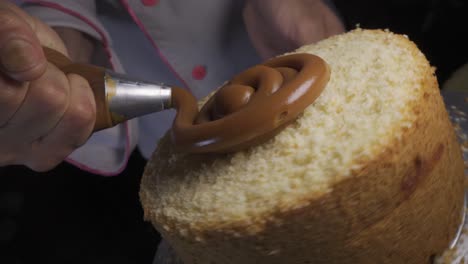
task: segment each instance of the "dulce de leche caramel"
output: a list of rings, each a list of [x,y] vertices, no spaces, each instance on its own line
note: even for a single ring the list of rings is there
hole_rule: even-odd
[[[178,150],[185,152],[201,153],[212,152],[225,153],[235,151],[256,145],[266,141],[278,133],[288,124],[296,119],[304,110],[308,106],[313,103],[323,90],[329,80],[330,72],[328,65],[320,57],[310,54],[292,54],[274,58],[261,65],[257,65],[242,72],[224,85],[213,95],[198,112],[197,100],[188,92],[180,88],[172,88],[172,105],[178,111],[171,130],[172,140]]]

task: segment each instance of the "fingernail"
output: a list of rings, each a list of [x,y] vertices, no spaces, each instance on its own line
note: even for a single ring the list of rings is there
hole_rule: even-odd
[[[9,40],[1,49],[0,52],[0,62],[5,70],[9,72],[15,72],[13,73],[22,72],[28,70],[34,67],[38,64],[39,60],[38,52],[35,50],[31,44],[23,40],[19,39]]]

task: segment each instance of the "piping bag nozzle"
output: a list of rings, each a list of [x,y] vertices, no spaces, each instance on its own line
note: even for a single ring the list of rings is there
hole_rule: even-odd
[[[74,73],[83,77],[89,82],[94,94],[96,105],[96,121],[93,132],[112,127],[127,120],[144,115],[161,111],[171,108],[172,94],[171,87],[166,85],[142,81],[120,74],[104,68],[88,64],[73,63],[66,56],[59,52],[49,48],[43,47],[44,52],[48,61],[56,66],[65,73]]]

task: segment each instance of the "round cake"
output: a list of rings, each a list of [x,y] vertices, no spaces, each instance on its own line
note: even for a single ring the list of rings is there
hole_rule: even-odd
[[[357,29],[299,49],[294,53],[311,53],[324,59],[330,67],[330,79],[321,95],[303,113],[299,118],[266,143],[230,154],[187,154],[176,151],[168,135],[162,139],[147,166],[142,180],[140,195],[146,217],[170,244],[185,264],[212,264],[387,263],[428,263],[433,256],[446,250],[461,222],[464,194],[464,166],[460,148],[440,94],[434,70],[417,46],[405,36],[381,30]]]

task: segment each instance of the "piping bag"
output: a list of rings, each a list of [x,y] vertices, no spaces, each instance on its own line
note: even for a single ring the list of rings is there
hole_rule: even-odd
[[[310,54],[293,54],[274,58],[241,72],[224,85],[199,109],[195,97],[183,89],[154,83],[142,82],[94,65],[73,63],[61,53],[48,48],[43,48],[47,59],[65,73],[79,74],[88,81],[94,93],[97,111],[94,132],[114,126],[126,120],[172,108],[178,111],[171,130],[171,139],[177,149],[184,152],[199,153],[215,152],[220,153],[232,152],[263,143],[274,136],[295,119],[319,96],[329,80],[330,70],[326,62],[317,56]]]
[[[89,83],[94,93],[96,106],[96,122],[93,130],[94,132],[109,128],[130,119],[152,113],[157,112],[171,108],[171,87],[161,84],[138,81],[125,75],[119,74],[107,69],[89,64],[74,63],[63,54],[55,50],[43,46],[44,53],[48,61],[56,66],[65,73],[73,73],[78,74],[85,78]]]

